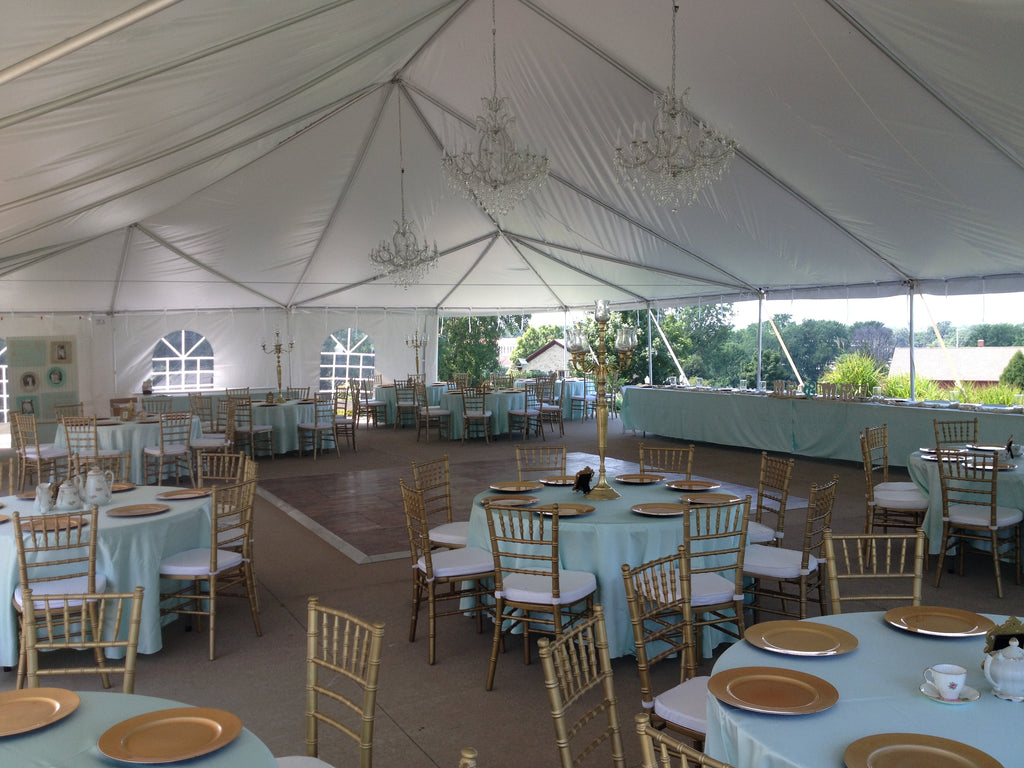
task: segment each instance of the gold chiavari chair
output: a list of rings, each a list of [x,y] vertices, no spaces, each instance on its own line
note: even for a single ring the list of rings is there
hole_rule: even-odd
[[[319,724],[330,725],[359,745],[359,768],[372,768],[375,708],[383,644],[384,623],[369,622],[347,612],[321,605],[317,596],[311,596],[308,600],[305,689],[306,757],[288,756],[277,758],[278,768],[310,768],[311,759],[319,756]],[[317,760],[312,765],[330,768],[330,764]]]
[[[274,451],[273,427],[269,425],[257,425],[253,423],[253,415],[252,402],[247,398],[230,398],[235,410],[235,435],[236,443],[239,449],[245,448],[254,460],[260,451],[268,452],[273,460]]]
[[[597,400],[595,379],[591,376],[584,376],[584,387],[582,392],[570,396],[570,420],[575,419],[578,412],[582,420],[585,420],[596,412],[596,404]]]
[[[247,479],[244,474],[247,466],[248,456],[243,453],[227,453],[219,452],[200,452],[197,457],[197,487],[204,488],[215,487],[221,485],[232,485],[242,482]]]
[[[18,459],[19,472],[18,491],[24,491],[26,482],[31,477],[35,483],[43,482],[50,477],[64,476],[69,468],[70,453],[64,448],[50,443],[39,443],[36,419],[35,414],[26,414],[16,411],[9,411],[9,418],[13,443]]]
[[[449,458],[446,454],[440,458],[424,462],[412,462],[413,481],[415,488],[422,492],[425,511],[430,524],[429,537],[433,546],[440,546],[448,548],[457,548],[466,546],[468,542],[469,520],[453,521],[453,513],[450,488],[450,467]]]
[[[777,544],[783,538],[785,516],[788,499],[789,487],[795,460],[769,456],[766,452],[762,452],[756,507],[748,526],[748,542],[753,543],[768,543]]]
[[[58,404],[54,405],[54,413],[59,424],[65,416],[77,416],[79,417],[84,415],[84,404],[80,402],[68,404]]]
[[[415,425],[417,422],[417,406],[415,394],[415,385],[407,382],[401,382],[395,381],[396,409],[395,421],[393,427],[396,431],[400,426],[404,427],[407,422]]]
[[[567,451],[565,444],[555,445],[544,444],[535,446],[516,445],[516,457],[518,476],[518,480],[522,481],[532,479],[529,475],[565,475]]]
[[[562,407],[556,394],[556,382],[552,379],[537,382],[538,402],[538,407],[543,424],[558,425],[560,437],[564,437],[564,427]]]
[[[871,533],[876,527],[886,534],[890,528],[920,528],[929,507],[929,499],[913,481],[889,481],[888,469],[887,424],[879,426],[865,428],[860,435],[866,490],[866,506],[865,533]]]
[[[933,420],[936,442],[936,448],[951,447],[962,447],[966,444],[976,443],[978,439],[978,417],[972,419],[954,420]]]
[[[926,536],[920,528],[914,533],[886,534],[833,534],[828,528],[824,534],[824,556],[827,564],[832,614],[841,614],[843,602],[869,603],[872,609],[881,603],[919,606],[921,601]]]
[[[228,398],[221,408],[225,416],[223,432],[205,432],[201,437],[192,439],[190,443],[190,448],[193,452],[195,460],[198,463],[198,453],[203,452],[228,452],[234,448],[236,438],[235,431],[234,400]]]
[[[141,408],[148,414],[155,415],[173,412],[173,398],[165,396],[155,396],[153,397],[143,397],[141,400]]]
[[[17,482],[17,466],[13,457],[5,461],[0,461],[0,495],[6,496],[15,494]]]
[[[287,400],[302,400],[309,399],[310,395],[310,387],[287,387],[285,390],[284,395]]]
[[[527,382],[524,391],[524,408],[510,408],[508,412],[509,422],[509,436],[510,440],[513,432],[522,431],[524,441],[528,439],[531,431],[546,440],[543,427],[543,420],[540,410],[540,403],[536,382]]]
[[[416,382],[414,386],[414,394],[416,405],[417,440],[419,440],[421,433],[425,434],[426,442],[429,442],[430,428],[436,427],[438,434],[438,439],[446,439],[450,433],[450,411],[443,409],[438,406],[430,406],[426,391],[425,383]]]
[[[356,448],[356,427],[359,417],[359,402],[358,389],[353,386],[339,383],[335,391],[335,411],[333,421],[334,441],[340,455],[340,447],[344,441],[349,444],[354,452]]]
[[[538,651],[544,672],[545,686],[548,692],[561,768],[576,768],[604,744],[608,744],[612,764],[618,768],[624,768],[625,763],[603,607],[596,605],[592,616],[554,640],[542,637],[538,642]],[[586,737],[591,737],[580,747],[574,746]]]
[[[639,468],[641,474],[664,472],[683,476],[681,479],[691,479],[693,460],[695,449],[693,444],[686,446],[665,446],[657,447],[639,443]]]
[[[73,457],[71,473],[75,476],[81,476],[94,467],[104,471],[110,471],[115,484],[121,485],[123,490],[134,486],[130,479],[131,459],[131,451],[112,455],[104,455],[86,458],[78,456]]]
[[[326,443],[335,443],[335,424],[336,408],[335,395],[333,391],[316,393],[314,407],[314,422],[301,422],[297,425],[299,452],[300,458],[303,454],[307,443],[311,445],[313,453],[313,459],[316,460],[318,451],[322,454],[326,449]],[[340,452],[335,444],[335,453],[340,459]]]
[[[143,451],[144,457],[146,483],[153,485],[162,485],[166,472],[171,471],[175,484],[179,483],[183,473],[188,476],[190,485],[195,485],[191,453],[191,436],[192,416],[191,412],[168,412],[160,414],[160,441],[158,445],[145,447]]]
[[[492,411],[485,408],[486,393],[483,389],[471,387],[462,389],[463,423],[462,440],[482,433],[486,442],[490,443]]]
[[[679,741],[664,731],[658,729],[652,725],[650,715],[646,713],[637,713],[634,718],[641,749],[641,768],[733,768],[732,765],[708,756],[699,750]]]
[[[190,410],[194,417],[199,417],[204,435],[219,432],[215,413],[215,404],[212,395],[203,394],[198,392],[190,392],[188,396]]]
[[[375,396],[376,387],[380,385],[376,377],[372,378],[359,380],[359,390],[360,398],[359,411],[361,416],[365,417],[367,426],[371,424],[375,426],[386,425],[386,401],[379,399]]]
[[[65,416],[61,422],[61,427],[65,436],[65,445],[72,458],[85,462],[91,459],[101,456],[116,456],[122,453],[120,449],[100,449],[96,416]]]

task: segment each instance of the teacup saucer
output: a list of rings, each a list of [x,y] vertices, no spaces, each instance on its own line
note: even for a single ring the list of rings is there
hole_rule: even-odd
[[[948,700],[941,698],[937,690],[931,683],[923,682],[919,688],[922,694],[935,701],[944,704],[949,704],[953,705],[964,704],[976,701],[980,698],[980,694],[978,690],[970,686],[964,685],[961,691],[959,700]]]

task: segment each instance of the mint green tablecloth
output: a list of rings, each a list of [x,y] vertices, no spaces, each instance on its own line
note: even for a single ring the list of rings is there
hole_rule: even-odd
[[[254,425],[263,426],[269,426],[273,427],[274,453],[281,454],[299,450],[299,446],[297,424],[302,423],[312,423],[315,418],[315,405],[310,403],[303,403],[297,400],[271,405],[253,403],[252,407],[253,421]]]
[[[621,564],[635,566],[676,552],[684,540],[682,517],[646,517],[631,512],[630,507],[639,503],[680,501],[680,493],[667,488],[662,484],[640,486],[623,484],[608,477],[609,482],[623,497],[616,500],[591,502],[567,487],[546,487],[529,493],[539,498],[538,504],[563,503],[588,503],[597,508],[591,514],[560,519],[560,562],[563,569],[588,571],[596,575],[598,586],[596,601],[604,606],[611,657],[634,654],[635,648],[622,577]],[[490,550],[490,539],[482,498],[499,493],[491,489],[475,496],[470,518],[469,545]],[[747,493],[747,489],[724,484],[717,492]],[[727,637],[719,633],[713,642],[705,642],[704,649],[710,654],[716,644]],[[516,480],[514,475],[498,480]]]
[[[139,695],[107,692],[78,692],[81,699],[78,707],[65,718],[36,730],[0,739],[0,765],[21,768],[107,768],[111,766],[128,764],[104,756],[97,745],[100,736],[112,727],[130,718],[159,710],[192,706],[206,706],[200,702],[187,704],[165,699]],[[276,761],[264,743],[248,729],[243,728],[242,732],[228,744],[208,754],[172,764],[201,768],[274,768]]]
[[[394,424],[397,408],[395,386],[391,385],[383,385],[375,389],[374,398],[385,402],[387,424]],[[438,406],[442,394],[448,390],[447,383],[434,383],[426,386],[427,401],[430,406]]]
[[[102,450],[116,450],[122,452],[131,451],[129,471],[129,479],[136,484],[142,484],[146,482],[145,471],[144,448],[160,445],[160,426],[158,420],[151,422],[128,422],[111,425],[102,425],[97,427],[97,436],[98,448]],[[197,417],[193,417],[191,425],[190,439],[200,438],[203,434],[201,420]],[[55,438],[55,444],[61,447],[66,446],[66,436],[63,429],[58,429]]]
[[[995,698],[980,669],[985,643],[985,636],[957,639],[932,637],[898,630],[885,623],[879,611],[809,619],[847,630],[857,637],[860,645],[851,653],[830,657],[798,657],[763,651],[745,642],[735,643],[715,664],[714,673],[738,667],[763,666],[797,670],[815,675],[831,683],[839,691],[839,701],[827,711],[794,717],[750,712],[723,703],[708,694],[706,754],[733,765],[763,768],[842,768],[844,751],[851,742],[869,735],[887,733],[916,733],[956,740],[986,752],[1010,768],[1021,765],[1020,727],[1022,712],[1020,705]],[[941,662],[957,663],[967,669],[967,684],[981,692],[979,701],[961,705],[947,705],[930,700],[919,691],[924,667]],[[990,616],[1000,624],[1005,617]]]
[[[131,491],[114,494],[110,504],[100,507],[97,546],[97,571],[107,575],[107,592],[131,592],[138,584],[145,588],[140,633],[139,652],[154,653],[162,648],[159,602],[160,581],[158,575],[160,562],[165,556],[208,544],[210,537],[210,497],[168,502],[171,510],[160,514],[138,517],[111,517],[105,512],[120,506],[154,503],[156,495],[172,489],[166,487],[144,486]],[[18,653],[17,620],[10,598],[18,584],[16,547],[13,526],[8,522],[0,525],[0,666],[16,666]],[[12,497],[0,498],[4,506],[0,513],[9,515],[12,509],[24,516],[33,516],[33,502]]]
[[[972,411],[911,405],[892,405],[874,401],[845,401],[799,398],[779,398],[748,392],[713,391],[646,387],[624,387],[621,417],[625,428],[643,431],[667,437],[822,458],[862,462],[859,434],[865,427],[888,424],[890,464],[900,465],[916,448],[934,443],[934,419],[979,418],[979,441],[1005,443],[1011,434],[1024,435],[1024,417],[1007,409]]]
[[[485,409],[492,411],[491,424],[492,436],[508,434],[509,430],[509,418],[508,413],[510,409],[522,409],[525,405],[525,392],[515,392],[497,391],[488,393],[485,398]],[[463,413],[463,402],[461,393],[444,391],[440,396],[438,405],[442,409],[450,410],[450,439],[462,440],[464,422]]]

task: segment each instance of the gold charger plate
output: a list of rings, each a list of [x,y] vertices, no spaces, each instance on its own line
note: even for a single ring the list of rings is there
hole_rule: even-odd
[[[222,710],[196,707],[184,707],[154,711],[128,719],[113,726],[101,735],[97,745],[100,751],[108,757],[126,762],[150,764],[176,762],[207,754],[224,746],[236,738],[242,730],[242,722],[236,715]]]
[[[764,650],[787,655],[810,656],[821,656],[838,655],[850,652],[858,646],[858,639],[849,632],[829,625],[812,622],[792,620],[778,620],[758,623],[746,629],[744,637],[749,643]]]
[[[539,478],[539,482],[545,485],[552,486],[570,486],[574,484],[576,479],[574,475],[553,475]]]
[[[10,520],[10,516],[4,514],[0,514],[0,523],[4,523]]]
[[[125,517],[144,516],[162,513],[167,511],[171,508],[165,504],[139,504],[117,507],[107,511],[107,515],[115,517]]]
[[[888,610],[883,617],[885,621],[896,628],[914,633],[946,637],[963,637],[983,635],[995,626],[994,621],[975,613],[959,609],[933,606],[905,606]]]
[[[825,710],[834,705],[840,697],[836,688],[823,679],[800,671],[769,667],[740,667],[713,674],[708,682],[708,691],[722,702],[750,711],[768,714],[793,715],[809,714]]]
[[[71,528],[88,525],[89,520],[81,516],[63,517],[66,513],[58,512],[49,519],[55,519],[59,513],[61,522],[60,529]],[[45,523],[39,520],[34,521],[28,520],[21,523],[22,530],[28,531],[34,528],[43,530]]]
[[[676,480],[666,483],[666,487],[673,490],[693,492],[698,491],[705,491],[719,488],[721,484],[714,481],[692,480]]]
[[[976,748],[946,738],[912,733],[886,733],[864,737],[851,743],[844,752],[843,759],[847,768],[1005,768],[1000,762]]]
[[[203,489],[180,489],[167,491],[157,494],[155,498],[163,500],[180,500],[200,498],[210,495],[212,491],[209,489]]]
[[[35,491],[27,491],[16,494],[16,498],[23,500],[34,500],[36,495]]]
[[[649,516],[663,516],[670,517],[684,515],[686,510],[684,505],[676,503],[643,503],[631,506],[631,511],[637,514]]]
[[[507,493],[517,493],[538,490],[544,487],[542,483],[535,481],[508,481],[494,483],[489,486],[491,490]]]
[[[485,497],[485,501],[489,501],[493,503],[499,503],[508,506],[525,506],[533,504],[539,500],[538,497],[530,495],[494,495]]]
[[[655,474],[645,473],[639,473],[635,474],[624,474],[616,476],[614,479],[619,482],[630,484],[651,484],[658,483],[664,480],[664,476]]]
[[[724,493],[703,493],[699,495],[683,495],[679,498],[684,502],[688,502],[694,506],[734,503],[739,502],[740,498],[734,494]]]
[[[556,505],[544,505],[533,510],[545,516],[552,516],[557,505],[559,517],[569,517],[587,514],[594,511],[596,507],[587,504],[577,503],[560,503]]]
[[[28,732],[50,724],[67,716],[79,706],[80,698],[78,694],[72,691],[60,688],[44,687],[7,691],[0,693],[0,737]]]
[[[107,419],[105,420],[99,420],[95,423],[97,427],[107,426],[111,426],[120,425],[121,423],[120,419]]]
[[[136,484],[131,482],[116,482],[111,485],[111,491],[115,493],[128,491],[132,490],[136,488]]]

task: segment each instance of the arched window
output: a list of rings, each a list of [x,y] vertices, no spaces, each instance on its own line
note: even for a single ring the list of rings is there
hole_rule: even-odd
[[[8,419],[9,399],[7,353],[7,343],[5,339],[0,338],[0,422],[6,422]]]
[[[154,392],[210,390],[214,388],[214,356],[212,347],[207,339],[200,333],[188,330],[173,331],[156,344],[153,352],[151,374]]]
[[[345,328],[334,332],[325,339],[321,347],[320,364],[320,391],[333,391],[338,382],[353,379],[371,378],[375,372],[375,352],[372,340],[366,333],[354,328]]]

